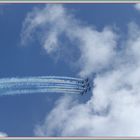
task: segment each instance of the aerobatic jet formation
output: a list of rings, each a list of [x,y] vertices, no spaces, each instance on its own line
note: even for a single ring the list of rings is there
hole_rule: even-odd
[[[35,77],[22,77],[4,78],[0,79],[0,96],[9,95],[17,95],[38,93],[56,93],[75,94],[80,94],[82,95],[87,93],[91,89],[89,80],[88,78],[84,80],[85,79],[79,78],[68,77],[56,76],[37,76]]]
[[[88,78],[86,78],[86,79],[80,82],[82,84],[83,90],[81,93],[81,95],[85,94],[89,91],[91,90],[90,82]]]

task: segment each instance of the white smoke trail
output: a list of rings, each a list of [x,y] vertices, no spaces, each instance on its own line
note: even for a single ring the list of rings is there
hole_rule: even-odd
[[[82,92],[82,90],[74,90],[64,89],[56,88],[52,89],[48,89],[44,88],[46,89],[40,88],[42,89],[27,89],[21,90],[23,89],[19,90],[14,90],[6,91],[1,93],[0,96],[5,96],[10,95],[14,96],[15,95],[20,95],[25,94],[25,95],[29,94],[38,93],[42,93],[46,94],[47,93],[52,93],[50,92],[54,93],[58,93],[73,94],[78,94]]]
[[[76,77],[75,80],[66,79],[66,76],[64,79],[62,78],[59,79],[57,76],[57,79],[54,75],[53,77],[55,78],[50,77],[49,79],[49,76],[47,77],[44,76],[43,78],[37,77],[22,78],[4,78],[0,80],[0,84],[3,83],[12,83],[10,82],[15,83],[21,82],[19,83],[24,82],[31,82],[36,83],[40,82],[51,83],[67,83],[71,84],[69,83],[73,84],[77,84],[77,83],[81,84],[82,81],[80,80],[76,80]]]
[[[76,78],[70,77],[56,76],[40,76],[40,78],[43,78],[48,79],[46,78],[51,79],[51,78],[54,79],[59,79],[72,80],[79,81],[83,81],[83,79],[81,78]]]
[[[55,85],[54,84],[58,86],[64,86],[65,83],[65,86],[73,87],[76,86],[82,86],[85,84],[80,84],[77,82],[78,83],[69,82],[65,82],[63,79],[63,82],[58,81],[54,80],[53,82],[53,79],[50,83],[50,81],[46,81],[46,79],[44,82],[44,79],[40,80],[36,79],[32,79],[28,80],[29,79],[23,79],[25,80],[18,78],[20,79],[15,80],[7,79],[2,81],[1,79],[0,82],[1,80],[0,85],[1,89],[3,87],[20,86],[24,85],[29,86],[27,85],[32,86],[44,85],[48,86],[46,85],[51,86]]]
[[[19,78],[4,78],[0,80],[0,96],[5,95],[10,95],[23,94],[38,93],[36,92],[45,93],[49,92],[70,93],[80,93],[84,92],[85,88],[83,88],[83,85],[85,84],[79,84],[79,80],[75,80],[78,78],[74,78],[70,77],[70,78],[63,77],[47,76],[41,76],[43,77],[39,77]],[[73,79],[75,79],[74,80],[70,80]]]
[[[76,82],[78,83],[74,82],[66,82],[68,81],[64,82],[66,81],[61,82],[63,81],[59,81],[53,80],[55,81],[51,80],[53,81],[47,81],[34,79],[30,80],[27,79],[27,81],[25,78],[24,82],[21,78],[21,81],[19,78],[18,80],[14,81],[16,80],[12,81],[7,80],[0,83],[0,86],[4,85],[8,85],[9,83],[9,85],[20,84],[28,84],[28,83],[36,85],[37,83],[37,86],[40,82],[40,84],[51,85],[56,84],[60,85],[64,84],[74,86],[78,86],[76,85],[82,86],[85,84],[83,83]]]
[[[50,80],[52,79],[52,80],[56,79],[61,80],[66,80],[79,81],[83,81],[83,79],[81,78],[65,77],[63,76],[36,76],[32,77],[25,77],[19,79],[29,79],[29,80],[32,79],[41,79],[41,80],[43,79],[48,80],[46,79]],[[15,80],[20,78],[17,77],[13,77],[15,78],[10,78],[11,80]],[[3,78],[0,80],[4,80],[9,79],[9,78]]]
[[[58,88],[64,89],[62,88],[67,89],[74,89],[83,90],[87,89],[79,86],[71,86],[63,84],[64,85],[54,85],[56,84],[52,85],[39,85],[41,84],[35,85],[31,85],[29,82],[28,85],[23,84],[21,85],[15,84],[17,85],[12,85],[8,86],[10,85],[5,85],[1,87],[0,88],[2,90],[6,90],[10,89],[8,90],[17,89],[23,89],[21,88],[25,89],[29,88],[30,89],[34,89],[32,88],[36,89],[43,88],[49,89]]]

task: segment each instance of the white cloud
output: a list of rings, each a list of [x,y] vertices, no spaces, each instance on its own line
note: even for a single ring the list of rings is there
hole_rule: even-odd
[[[28,14],[26,19],[23,25],[23,30],[21,35],[22,39],[22,44],[25,44],[33,38],[35,37],[35,33],[39,32],[37,37],[39,37],[41,43],[48,53],[53,51],[56,47],[58,42],[58,33],[61,33],[65,27],[65,20],[61,18],[61,16],[65,16],[65,13],[62,13],[65,11],[61,5],[52,5],[54,6],[49,5],[45,7],[44,8],[44,9],[35,8],[32,12]],[[59,27],[62,26],[63,26],[63,28]],[[63,18],[67,18],[69,17],[65,17]],[[60,24],[62,25],[59,25]]]
[[[6,133],[2,132],[0,132],[0,137],[6,137],[8,135]]]
[[[140,9],[140,4],[138,3],[134,5],[135,9],[139,11]]]
[[[67,47],[69,46],[65,46],[64,42],[59,41],[59,37],[60,38],[62,34],[65,34],[68,39],[69,40],[75,45],[78,47],[81,54],[81,57],[74,63],[79,64],[79,65],[82,70],[79,74],[82,76],[86,76],[93,73],[101,70],[105,67],[110,64],[112,58],[115,54],[114,50],[116,46],[116,35],[112,30],[111,28],[107,27],[106,27],[100,32],[91,27],[85,26],[80,23],[74,16],[68,13],[62,5],[47,5],[45,8],[41,9],[36,9],[27,15],[27,17],[23,25],[23,31],[21,35],[22,39],[22,43],[25,44],[29,41],[33,39],[36,34],[39,39],[41,44],[48,54],[55,52],[64,53],[63,51],[66,47],[69,52],[72,49]]]
[[[126,39],[119,43],[122,45],[118,46],[117,42],[121,35],[117,35],[109,26],[105,27],[102,31],[98,31],[94,28],[86,25],[82,25],[81,21],[68,12],[62,5],[48,5],[41,9],[36,9],[29,13],[23,25],[22,40],[25,43],[34,38],[34,34],[38,38],[41,44],[48,54],[58,53],[64,53],[64,46],[60,46],[64,43],[60,40],[61,35],[65,35],[71,43],[76,45],[80,52],[79,60],[75,60],[76,64],[80,66],[79,76],[88,76],[94,73],[97,75],[93,80],[94,84],[93,95],[86,103],[80,103],[70,96],[66,96],[59,100],[54,108],[46,118],[43,124],[38,125],[35,130],[35,135],[47,136],[51,136],[55,135],[62,136],[129,136],[140,136],[140,109],[140,71],[140,27],[134,23],[129,24],[128,28],[129,34]],[[73,48],[65,46],[68,51]]]

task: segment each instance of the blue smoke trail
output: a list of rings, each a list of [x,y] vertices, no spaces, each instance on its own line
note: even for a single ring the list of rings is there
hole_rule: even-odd
[[[17,77],[13,78],[4,78],[0,79],[0,96],[7,95],[25,94],[38,93],[45,93],[49,92],[62,93],[74,93],[72,94],[80,93],[84,92],[85,88],[83,87],[84,85],[84,80],[79,78],[66,77],[54,76],[40,76],[38,77],[25,77],[21,78]]]

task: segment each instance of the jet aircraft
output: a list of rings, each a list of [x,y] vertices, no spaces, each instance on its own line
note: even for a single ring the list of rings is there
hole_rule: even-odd
[[[83,85],[82,86],[84,90],[81,92],[81,95],[85,94],[89,91],[91,90],[90,83],[89,84],[89,79],[88,78],[83,81],[82,82]]]

